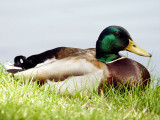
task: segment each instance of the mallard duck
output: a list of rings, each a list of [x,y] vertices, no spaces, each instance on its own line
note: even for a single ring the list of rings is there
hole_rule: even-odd
[[[81,90],[85,88],[89,89],[93,89],[93,86],[96,86],[96,88],[102,88],[104,84],[109,85],[117,86],[117,84],[123,84],[129,88],[131,88],[135,85],[139,85],[140,84],[144,87],[150,83],[150,75],[148,71],[144,66],[137,62],[129,58],[120,55],[118,51],[126,50],[132,52],[141,56],[151,57],[151,54],[144,50],[139,47],[132,39],[128,32],[123,27],[117,26],[109,26],[102,31],[96,43],[96,48],[83,49],[66,47],[61,47],[41,53],[41,54],[34,55],[27,58],[24,56],[19,56],[15,57],[14,61],[14,65],[7,66],[9,72],[14,73],[14,76],[23,76],[25,80],[25,78],[29,78],[33,80],[38,79],[40,82],[51,81],[53,80],[52,85],[58,88],[60,92],[64,92],[67,89],[70,93],[74,93],[75,89],[74,86],[76,82],[77,90]]]

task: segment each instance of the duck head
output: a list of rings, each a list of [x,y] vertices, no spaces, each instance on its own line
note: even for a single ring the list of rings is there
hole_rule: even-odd
[[[117,26],[110,26],[106,28],[101,32],[101,33],[97,41],[96,46],[96,58],[100,61],[107,63],[112,61],[121,57],[118,53],[119,51],[126,50],[141,56],[151,57],[151,54],[139,47],[132,39],[127,30],[126,31],[123,27]]]

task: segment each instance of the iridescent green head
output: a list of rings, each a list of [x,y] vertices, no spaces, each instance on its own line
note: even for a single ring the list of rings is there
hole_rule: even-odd
[[[119,58],[121,57],[118,53],[119,51],[126,50],[130,51],[139,55],[141,55],[150,57],[151,55],[147,52],[140,48],[134,43],[127,30],[126,31],[123,27],[117,26],[108,26],[110,27],[105,28],[101,33],[97,41],[96,46],[96,58],[101,61],[106,63]]]

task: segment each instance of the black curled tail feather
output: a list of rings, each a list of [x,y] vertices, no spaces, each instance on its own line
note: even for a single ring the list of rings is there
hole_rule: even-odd
[[[16,56],[14,59],[14,66],[19,67],[21,67],[23,69],[27,69],[35,67],[37,65],[34,64],[30,61],[24,56],[20,55],[21,56]]]
[[[14,66],[19,67],[23,67],[24,62],[26,61],[26,57],[21,55],[20,56],[16,56],[14,59]]]

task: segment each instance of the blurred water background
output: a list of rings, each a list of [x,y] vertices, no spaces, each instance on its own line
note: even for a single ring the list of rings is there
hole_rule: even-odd
[[[63,46],[73,47],[80,48],[90,48],[94,47],[97,39],[101,31],[106,27],[112,25],[117,25],[122,26],[128,30],[131,36],[136,43],[141,47],[149,52],[153,54],[150,65],[149,70],[155,74],[159,76],[160,70],[160,0],[131,0],[133,1],[125,0],[121,1],[101,0],[78,0],[80,1],[72,0],[7,0],[1,0],[0,5],[0,62],[4,63],[8,61],[13,63],[13,58],[18,55],[23,55],[28,56],[42,52],[56,47]],[[128,52],[129,57],[141,63],[146,67],[149,58],[142,57]],[[121,53],[126,54],[126,51]]]

